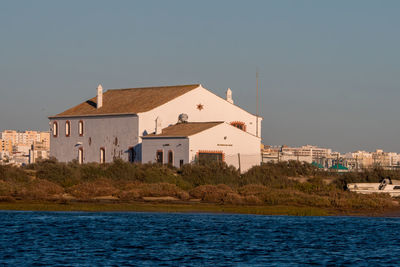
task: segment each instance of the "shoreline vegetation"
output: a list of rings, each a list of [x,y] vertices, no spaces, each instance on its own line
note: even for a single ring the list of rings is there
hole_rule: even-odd
[[[235,168],[219,162],[205,162],[185,165],[179,169],[167,165],[147,164],[133,164],[118,160],[108,164],[89,163],[80,165],[76,162],[60,163],[53,159],[49,159],[21,168],[10,166],[0,166],[0,210],[59,211],[79,211],[98,212],[102,211],[119,212],[127,211],[148,212],[196,212],[274,215],[323,216],[397,216],[400,212],[399,200],[386,194],[363,195],[345,190],[347,182],[378,182],[385,178],[400,179],[400,171],[390,171],[377,168],[360,172],[338,173],[334,171],[322,171],[310,164],[294,161],[262,164],[240,174]]]
[[[229,214],[273,215],[302,216],[351,216],[374,217],[400,217],[400,209],[394,208],[381,210],[349,210],[325,208],[321,208],[302,206],[284,206],[278,205],[274,206],[258,205],[239,205],[208,203],[158,202],[149,203],[147,202],[129,202],[125,203],[119,202],[106,202],[102,201],[90,202],[69,202],[65,203],[50,201],[34,201],[30,202],[22,201],[14,202],[0,202],[0,210],[7,211],[34,211],[57,212],[145,212],[168,213],[206,213]]]

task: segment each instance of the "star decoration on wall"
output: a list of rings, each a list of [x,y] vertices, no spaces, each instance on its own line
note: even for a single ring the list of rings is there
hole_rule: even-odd
[[[201,111],[203,108],[204,110],[204,105],[200,104],[198,104],[197,107],[197,109]]]

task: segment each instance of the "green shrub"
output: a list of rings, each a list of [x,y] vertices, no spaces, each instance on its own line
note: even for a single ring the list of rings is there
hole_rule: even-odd
[[[63,187],[69,187],[78,184],[80,180],[79,173],[79,165],[75,163],[71,163],[67,164],[63,163],[60,163],[52,159],[48,159],[50,160],[45,160],[38,163],[34,165],[33,169],[37,170],[36,176],[41,179],[45,179],[60,185]]]
[[[0,180],[7,181],[17,182],[22,183],[29,182],[30,179],[24,170],[18,167],[7,165],[6,166],[0,165]]]
[[[288,163],[284,162],[285,163],[277,163],[277,165],[271,163],[263,164],[259,166],[255,166],[250,169],[244,174],[242,176],[241,185],[252,184],[261,184],[265,186],[276,188],[286,188],[294,182],[288,179],[288,173],[291,176],[296,176],[295,171],[286,168]]]
[[[179,172],[183,179],[185,181],[193,187],[209,184],[215,185],[216,184],[225,184],[231,186],[239,186],[241,178],[239,172],[233,166],[229,166],[223,162],[210,162],[207,164],[202,163],[188,164],[184,165]]]
[[[49,200],[66,192],[81,200],[88,200],[102,196],[115,196],[122,200],[140,200],[147,196],[159,197],[170,196],[183,200],[187,200],[191,197],[207,202],[224,204],[275,205],[304,206],[350,210],[364,209],[377,210],[393,207],[393,199],[384,194],[363,195],[350,192],[344,190],[348,182],[378,182],[384,178],[400,179],[400,171],[389,171],[377,168],[360,172],[339,173],[321,171],[309,164],[294,161],[264,164],[252,168],[242,175],[233,167],[221,162],[201,162],[185,165],[179,170],[171,166],[155,164],[134,164],[120,160],[105,164],[90,163],[86,164],[79,164],[75,161],[68,163],[60,163],[53,159],[48,159],[30,165],[25,168],[20,168],[9,166],[0,166],[0,196],[6,199],[28,199]],[[326,184],[327,177],[334,182]],[[35,174],[37,179],[30,177]]]
[[[238,191],[241,195],[246,196],[259,196],[265,194],[269,189],[265,186],[258,184],[251,184],[243,186],[239,188],[238,187]]]
[[[79,175],[81,180],[86,181],[90,181],[101,178],[106,177],[106,173],[104,163],[103,165],[96,163],[89,163],[87,164],[83,164],[78,167],[79,171],[78,169]]]

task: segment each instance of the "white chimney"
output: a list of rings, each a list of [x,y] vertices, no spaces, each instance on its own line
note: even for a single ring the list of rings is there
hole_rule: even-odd
[[[162,121],[160,117],[157,117],[155,121],[155,134],[161,134],[162,132]]]
[[[234,104],[234,102],[232,98],[232,92],[230,88],[228,88],[226,92],[226,99],[229,103]]]
[[[100,83],[97,88],[97,109],[101,108],[103,104],[103,89]]]

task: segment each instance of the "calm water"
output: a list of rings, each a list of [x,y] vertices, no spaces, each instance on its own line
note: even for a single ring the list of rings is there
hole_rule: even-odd
[[[394,218],[309,217],[235,215],[197,214],[129,213],[72,213],[50,212],[0,212],[0,265],[20,266],[33,265],[116,266],[132,265],[145,266],[247,266],[320,264],[325,265],[398,265],[400,256],[400,219]]]

